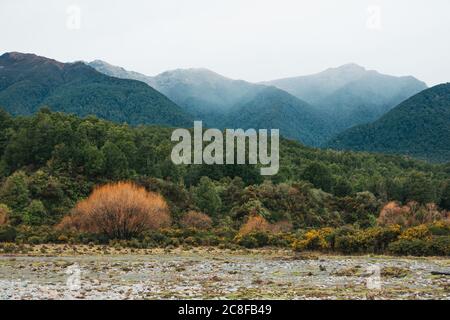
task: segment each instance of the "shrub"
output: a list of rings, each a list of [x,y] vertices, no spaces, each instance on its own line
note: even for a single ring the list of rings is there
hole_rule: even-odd
[[[248,218],[248,219],[246,223],[241,227],[239,231],[239,235],[243,236],[250,233],[257,232],[268,232],[270,229],[270,225],[267,221],[267,220],[262,217],[258,215],[253,215]]]
[[[23,222],[28,225],[41,225],[45,223],[47,219],[47,213],[46,209],[43,204],[40,200],[33,200],[30,204],[25,210],[25,212],[23,218]]]
[[[426,252],[430,255],[441,256],[449,256],[450,254],[450,236],[441,236],[437,237],[434,237],[428,244],[428,252]]]
[[[271,232],[275,234],[280,233],[286,233],[290,232],[293,228],[293,226],[292,222],[285,220],[274,223],[270,227]]]
[[[0,226],[2,226],[8,224],[9,218],[11,212],[9,208],[5,205],[4,204],[0,204]]]
[[[431,233],[427,227],[428,226],[422,225],[418,225],[420,226],[410,228],[405,230],[400,236],[399,239],[404,240],[416,240],[414,239],[423,240],[431,240]]]
[[[298,240],[293,243],[293,248],[295,251],[312,250],[327,250],[331,248],[330,241],[330,236],[332,235],[333,229],[331,228],[323,228],[316,230],[311,230],[305,233],[304,237],[302,239]]]
[[[240,234],[236,236],[235,241],[237,244],[246,248],[257,248],[267,246],[269,243],[269,235],[267,232],[261,231],[255,231],[257,232],[252,232],[244,234]]]
[[[337,251],[348,254],[353,253],[380,253],[384,252],[391,242],[396,241],[400,233],[400,228],[397,224],[386,228],[375,227],[361,230],[349,229],[340,230],[334,234],[334,249]]]
[[[410,240],[406,239],[402,239],[392,243],[389,246],[389,251],[394,254],[399,255],[428,256],[446,256],[450,255],[450,236],[438,236],[440,237],[435,237],[430,240],[414,239]]]
[[[190,228],[202,230],[207,230],[211,228],[212,224],[212,219],[207,215],[203,213],[195,211],[190,211],[184,215],[180,222],[181,226],[185,228]]]
[[[406,227],[416,226],[422,224],[434,223],[433,222],[447,219],[447,211],[439,211],[436,205],[432,203],[424,205],[419,205],[419,203],[413,201],[402,206],[396,202],[390,202],[385,205],[381,211],[377,221],[379,225],[383,226],[395,224]]]
[[[438,221],[428,226],[428,228],[432,235],[441,236],[447,235],[448,237],[450,234],[450,222],[448,221]]]
[[[155,230],[170,224],[170,217],[167,204],[163,198],[159,195],[154,193],[148,192],[143,188],[127,182],[121,182],[114,184],[108,184],[94,190],[92,194],[85,200],[79,202],[73,210],[71,215],[63,219],[58,228],[73,228],[79,231],[97,234],[103,234],[110,238],[125,239],[129,239],[142,233],[147,230]]]
[[[11,242],[15,241],[17,234],[16,229],[10,226],[0,226],[0,242]]]

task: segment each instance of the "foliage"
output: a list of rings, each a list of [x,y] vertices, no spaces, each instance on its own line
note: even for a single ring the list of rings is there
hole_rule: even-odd
[[[375,122],[350,128],[334,137],[327,145],[333,148],[339,149],[411,155],[418,158],[444,162],[449,161],[450,157],[450,121],[450,84],[446,83],[429,88],[406,100]],[[416,184],[417,190],[422,189],[428,201],[428,194],[432,190],[426,190],[424,186]],[[420,201],[414,198],[413,200]]]
[[[205,230],[210,229],[212,226],[212,219],[207,215],[203,213],[195,211],[190,211],[187,213],[181,218],[180,223],[182,227],[187,228],[192,228],[196,229]]]
[[[327,192],[331,192],[333,183],[333,179],[331,171],[328,167],[321,163],[314,162],[305,168],[301,179],[311,182],[314,186]]]
[[[74,228],[79,231],[92,233],[103,234],[110,238],[125,239],[129,239],[147,230],[152,230],[167,226],[170,222],[170,218],[167,205],[164,199],[159,195],[147,192],[144,188],[135,185],[131,183],[125,183],[121,182],[114,184],[108,184],[94,190],[92,194],[85,200],[78,203],[74,209],[71,215],[66,217],[60,224],[60,228]]]
[[[314,250],[326,250],[330,248],[329,238],[333,231],[333,228],[324,228],[316,230],[310,230],[306,232],[303,238],[293,243],[293,248],[295,251]]]
[[[407,227],[430,223],[437,221],[448,219],[448,211],[440,211],[435,204],[420,205],[416,202],[410,202],[403,206],[396,202],[389,202],[383,207],[377,220],[378,224],[383,226],[386,225],[396,224]]]
[[[0,242],[11,242],[15,241],[16,237],[17,234],[15,229],[13,227],[5,225],[1,226],[0,224]]]
[[[94,115],[120,123],[126,122],[135,125],[144,123],[166,125],[183,126],[191,124],[189,115],[178,106],[166,97],[146,84],[139,81],[120,79],[104,75],[81,62],[64,64],[50,59],[29,54],[7,53],[0,57],[2,84],[8,84],[0,86],[0,104],[15,115],[28,115],[34,113],[40,106],[49,105],[53,110],[76,114],[80,116]],[[39,139],[52,139],[56,137],[49,136],[44,124],[36,129]],[[44,143],[40,151],[45,152],[46,145]],[[42,155],[38,153],[30,156],[37,157]]]
[[[442,192],[440,206],[445,209],[450,211],[450,179],[448,182],[447,180],[444,188]]]
[[[389,246],[389,251],[394,254],[399,255],[427,256],[450,256],[450,237],[446,237],[435,237],[430,240],[413,239],[413,240],[402,239],[392,243]]]
[[[11,214],[11,210],[5,205],[4,204],[0,204],[0,226],[2,226],[8,224],[9,218]]]
[[[431,233],[428,227],[424,225],[418,225],[420,226],[413,227],[406,230],[400,235],[399,239],[402,240],[417,240],[415,239],[424,240],[430,240],[431,238]]]
[[[270,229],[270,224],[262,217],[258,215],[253,215],[248,218],[248,219],[246,223],[240,228],[239,233],[240,236],[255,232],[268,232]]]
[[[228,165],[224,166],[189,165],[174,166],[169,159],[173,144],[170,140],[171,128],[145,126],[133,127],[111,123],[91,116],[82,119],[74,116],[43,109],[33,116],[12,118],[6,113],[0,113],[0,125],[4,130],[0,140],[0,201],[10,208],[8,221],[18,232],[17,241],[49,242],[68,241],[85,243],[91,241],[105,243],[116,236],[97,233],[93,234],[91,229],[81,227],[82,223],[68,213],[91,194],[96,187],[119,181],[129,181],[149,192],[159,194],[164,198],[176,226],[181,226],[181,232],[153,230],[127,236],[137,240],[143,246],[196,244],[233,246],[246,243],[246,246],[263,245],[290,246],[297,240],[305,240],[303,233],[328,227],[334,230],[326,239],[327,246],[316,245],[312,237],[307,246],[342,252],[385,252],[389,242],[396,241],[401,232],[390,231],[390,225],[400,224],[402,229],[427,223],[432,236],[447,236],[445,224],[449,217],[449,213],[436,205],[445,203],[445,192],[450,176],[450,167],[412,160],[404,157],[313,149],[292,141],[281,139],[279,175],[262,179],[257,166]],[[190,211],[205,212],[214,222],[214,228],[189,231],[181,220]],[[235,236],[255,215],[267,221],[264,228],[247,232],[240,239]],[[409,185],[415,177],[420,177],[421,184],[433,187],[434,191],[424,198],[417,184]],[[64,223],[79,231],[62,230],[49,231],[66,216]],[[319,180],[307,173],[316,172],[323,174]],[[424,204],[424,199],[433,201]]]
[[[25,224],[32,225],[39,225],[43,224],[49,221],[46,221],[47,212],[46,209],[43,204],[40,200],[33,200],[30,204],[25,210],[24,212],[23,221]]]
[[[221,205],[221,200],[212,181],[207,177],[202,177],[197,187],[195,187],[193,193],[196,206],[202,211],[211,216],[216,216]]]

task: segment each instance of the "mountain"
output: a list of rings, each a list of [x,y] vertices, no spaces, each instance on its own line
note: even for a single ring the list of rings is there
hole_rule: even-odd
[[[403,102],[379,119],[373,123],[354,127],[340,134],[329,142],[326,146],[336,149],[379,152],[397,154],[403,154],[422,159],[441,162],[450,161],[450,83],[445,83],[425,90]]]
[[[427,88],[426,84],[410,76],[402,77],[397,77],[381,74],[376,71],[370,70],[355,64],[348,64],[335,68],[331,68],[316,74],[305,76],[281,79],[265,82],[263,84],[276,86],[309,103],[328,113],[334,124],[333,130],[337,132],[355,125],[374,121],[395,106],[413,95]]]
[[[203,120],[206,126],[220,128],[255,128],[280,129],[280,133],[286,137],[298,140],[306,144],[316,146],[323,142],[330,137],[324,116],[320,111],[301,100],[284,91],[271,86],[250,83],[245,81],[230,79],[206,69],[179,69],[165,72],[153,77],[147,76],[99,61],[95,61],[88,64],[96,69],[109,75],[135,79],[144,81],[170,98],[199,120]]]
[[[168,97],[183,108],[197,119],[203,120],[209,127],[221,127],[227,112],[235,105],[243,100],[252,98],[261,90],[266,87],[239,80],[232,80],[207,69],[201,68],[179,69],[164,72],[153,77],[144,75],[136,72],[126,70],[103,61],[96,60],[88,64],[98,71],[108,75],[126,79],[132,79],[142,81],[154,88]]]
[[[81,62],[71,63],[63,63],[37,55],[12,52],[0,55],[0,106],[13,115],[27,115],[35,113],[41,106],[49,106],[52,110],[73,113],[80,116],[93,115],[106,119],[118,122],[126,122],[133,125],[142,124],[155,124],[175,126],[192,126],[191,117],[177,105],[159,92],[139,81],[121,79],[105,75]]]
[[[281,135],[287,138],[297,140],[307,145],[317,146],[323,142],[329,134],[328,130],[329,124],[316,109],[307,103],[291,95],[284,91],[274,87],[266,87],[253,98],[236,105],[227,118],[228,127],[263,129],[279,129]]]
[[[112,76],[143,81],[162,93],[178,104],[197,119],[204,121],[206,126],[219,128],[232,127],[279,128],[284,135],[310,145],[319,146],[331,137],[355,125],[368,123],[376,120],[397,104],[426,88],[426,84],[412,77],[395,77],[368,70],[355,64],[349,64],[336,68],[331,68],[317,74],[255,84],[240,80],[233,80],[206,69],[179,69],[165,72],[153,77],[126,70],[101,61],[95,61],[88,64],[100,71]],[[279,89],[267,89],[274,86]]]

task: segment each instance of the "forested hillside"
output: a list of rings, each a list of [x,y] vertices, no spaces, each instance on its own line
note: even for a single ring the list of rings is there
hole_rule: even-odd
[[[358,65],[351,63],[335,68],[330,68],[317,74],[288,78],[265,82],[268,85],[273,85],[315,106],[320,110],[325,112],[332,121],[331,129],[335,134],[350,127],[374,121],[401,102],[415,94],[427,88],[426,84],[411,76],[398,77],[379,73],[373,70],[368,70]]]
[[[376,122],[352,128],[340,134],[329,142],[328,146],[338,149],[379,152],[410,155],[414,157],[433,161],[446,162],[450,161],[450,84],[446,83],[426,90],[412,97],[399,105]]]
[[[13,118],[2,110],[0,121],[1,132],[0,137],[0,174],[2,178],[0,201],[11,207],[21,219],[29,206],[42,205],[42,221],[56,222],[69,211],[76,201],[87,196],[95,185],[113,181],[130,179],[147,183],[152,188],[165,187],[164,194],[177,205],[175,212],[199,205],[192,199],[194,187],[205,182],[201,177],[209,177],[211,188],[205,192],[224,196],[224,192],[230,188],[237,192],[235,199],[225,201],[209,212],[219,217],[229,215],[232,208],[254,197],[266,205],[272,220],[300,215],[302,219],[328,224],[339,223],[345,214],[335,207],[345,197],[352,199],[368,198],[376,205],[389,200],[409,201],[413,200],[423,203],[446,203],[442,193],[450,175],[450,166],[433,165],[403,157],[332,151],[325,151],[305,147],[296,142],[283,139],[281,145],[281,166],[279,174],[272,177],[270,184],[265,183],[256,167],[245,165],[206,165],[176,166],[169,160],[173,144],[170,140],[171,129],[167,128],[144,126],[135,128],[90,117],[84,119],[43,109],[35,116]],[[282,204],[271,203],[276,195],[289,190],[295,184],[305,199],[292,202],[306,208],[292,213]],[[274,190],[272,195],[257,196],[258,190]],[[250,198],[239,198],[246,193]]]
[[[202,120],[205,126],[224,129],[231,128],[279,129],[281,134],[288,138],[295,139],[307,145],[317,146],[331,137],[333,123],[327,114],[284,91],[274,87],[237,80],[227,78],[207,69],[180,69],[164,72],[154,77],[147,76],[112,65],[102,61],[93,61],[89,65],[108,75],[129,79],[135,79],[143,81],[163,93],[182,107],[197,120]]]
[[[154,124],[178,126],[192,126],[191,117],[177,105],[159,92],[139,81],[120,79],[107,76],[80,62],[67,64],[31,54],[13,53],[7,53],[0,56],[0,105],[13,115],[31,115],[43,106],[48,106],[53,110],[76,114],[80,116],[93,115],[120,123],[125,122],[133,125],[140,124]]]
[[[265,181],[256,166],[242,165],[204,165],[176,166],[169,159],[172,147],[170,128],[146,126],[133,127],[113,123],[93,117],[81,118],[43,109],[33,116],[13,118],[4,111],[0,111],[0,241],[15,241],[31,243],[65,242],[102,243],[114,240],[130,240],[127,245],[142,246],[193,244],[255,247],[269,245],[293,247],[297,250],[311,249],[347,252],[386,252],[388,244],[392,243],[391,251],[403,254],[447,254],[449,250],[447,225],[433,223],[448,220],[450,205],[450,166],[433,165],[403,157],[332,151],[308,148],[294,141],[281,140],[281,172]],[[115,225],[113,211],[121,215],[142,212],[153,220],[138,221],[139,215]],[[402,233],[423,235],[423,228],[434,237],[420,238],[418,242],[395,242]],[[109,207],[104,216],[96,216]],[[331,235],[341,242],[335,243]],[[128,208],[121,212],[120,206]],[[131,185],[120,181],[131,181]]]

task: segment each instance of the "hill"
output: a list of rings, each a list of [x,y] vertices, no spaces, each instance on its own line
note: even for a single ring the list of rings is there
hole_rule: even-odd
[[[293,96],[282,90],[272,87],[266,87],[253,98],[238,105],[230,113],[227,119],[229,126],[233,125],[242,128],[269,129],[279,129],[282,136],[287,138],[296,140],[308,145],[315,146],[319,145],[328,135],[329,124],[316,109],[307,103]]]
[[[133,125],[142,124],[155,124],[175,126],[192,126],[190,116],[177,105],[159,92],[139,81],[119,79],[105,75],[80,62],[72,63],[64,63],[31,54],[13,52],[0,55],[0,105],[13,115],[27,115],[35,113],[41,106],[49,106],[52,110],[73,113],[80,116],[93,115],[117,122],[125,122]]]
[[[337,149],[373,151],[378,152],[410,155],[414,157],[434,161],[450,161],[450,84],[446,83],[430,88],[414,96],[400,104],[378,120],[370,124],[354,127],[338,135],[329,142],[327,146]]]
[[[181,106],[198,120],[203,120],[208,127],[231,128],[280,129],[281,134],[289,138],[298,140],[306,144],[316,146],[323,142],[330,136],[328,130],[327,120],[324,114],[303,101],[284,91],[271,86],[250,83],[245,81],[230,79],[206,69],[179,69],[165,72],[153,77],[147,76],[99,61],[94,61],[89,64],[98,70],[109,75],[140,80],[145,82],[160,91]]]
[[[334,123],[334,133],[353,126],[374,121],[402,101],[427,88],[426,84],[410,76],[398,77],[382,74],[372,70],[368,70],[356,64],[348,64],[335,68],[331,68],[316,74],[264,82],[264,84],[275,86],[317,107],[328,114]]]

